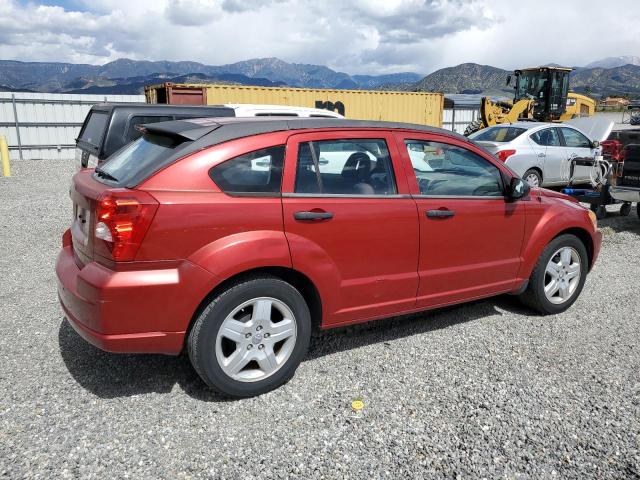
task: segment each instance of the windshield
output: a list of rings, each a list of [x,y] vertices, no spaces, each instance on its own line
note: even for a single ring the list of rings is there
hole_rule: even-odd
[[[533,72],[522,72],[518,77],[515,100],[517,101],[521,99],[529,99],[544,100],[548,78],[548,72],[544,71],[540,72],[537,71]]]
[[[175,147],[180,143],[172,138],[148,134],[127,145],[110,156],[100,168],[98,176],[101,180],[109,179],[122,185],[136,184],[148,177],[163,166],[163,162],[171,157],[175,152]]]
[[[526,129],[517,127],[505,126],[497,126],[481,130],[470,135],[469,138],[475,141],[506,142],[510,142],[526,131]]]

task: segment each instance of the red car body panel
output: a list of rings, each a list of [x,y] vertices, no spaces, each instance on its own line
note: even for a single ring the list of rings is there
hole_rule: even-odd
[[[226,142],[186,156],[156,173],[137,187],[151,195],[160,204],[133,262],[111,262],[94,254],[91,234],[85,239],[76,221],[65,237],[56,265],[60,301],[67,318],[82,337],[102,349],[117,352],[151,352],[179,354],[194,316],[215,288],[240,273],[267,267],[295,270],[311,281],[321,299],[322,329],[417,311],[518,290],[527,280],[542,250],[552,238],[569,229],[591,238],[591,266],[599,253],[601,237],[590,221],[587,210],[562,195],[533,190],[528,197],[514,202],[504,198],[422,198],[403,139],[419,139],[450,143],[473,151],[498,167],[507,181],[513,175],[503,164],[482,149],[452,136],[406,130],[324,129],[272,132]],[[298,143],[333,138],[375,138],[387,141],[397,185],[397,195],[364,197],[296,195],[294,189]],[[286,145],[281,196],[232,196],[222,192],[207,174],[211,167],[238,155],[275,145]],[[75,175],[71,196],[76,206],[90,211],[96,208],[96,199],[108,187],[92,178],[91,171],[85,170]],[[324,210],[335,214],[331,221],[301,222],[292,218],[295,211]],[[455,209],[455,217],[448,219],[427,218],[425,212],[434,209]]]

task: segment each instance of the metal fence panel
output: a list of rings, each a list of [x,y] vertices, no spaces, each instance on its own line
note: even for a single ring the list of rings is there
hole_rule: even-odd
[[[479,117],[479,109],[465,108],[457,108],[455,109],[445,109],[443,112],[443,128],[445,129],[454,131],[462,135],[468,125]]]
[[[104,102],[122,102],[145,103],[145,95],[108,95],[39,93],[25,92],[0,92],[0,135],[7,136],[11,159],[73,159],[75,141],[85,117],[93,104]]]

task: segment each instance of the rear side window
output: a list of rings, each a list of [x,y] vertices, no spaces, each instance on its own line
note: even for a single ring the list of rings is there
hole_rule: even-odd
[[[362,195],[393,195],[397,193],[391,161],[385,140],[381,139],[343,139],[300,143],[299,147],[296,173],[295,192],[305,194],[331,194],[357,196]]]
[[[209,173],[213,181],[226,193],[236,195],[280,195],[284,158],[284,146],[275,146],[255,151],[227,160],[212,168]]]
[[[133,116],[130,120],[127,132],[125,137],[128,141],[132,141],[142,136],[142,132],[141,132],[135,128],[139,125],[168,121],[172,120],[174,118],[171,116]]]
[[[527,130],[523,128],[513,127],[494,127],[492,128],[484,129],[469,136],[469,138],[475,141],[507,142],[512,141]]]
[[[94,146],[100,146],[106,127],[108,121],[109,115],[105,112],[91,111],[85,123],[79,138],[79,140],[90,144]]]
[[[561,144],[557,129],[555,128],[549,128],[538,131],[532,134],[530,138],[537,144],[543,146],[561,146]]]
[[[134,185],[146,178],[162,166],[164,161],[173,155],[179,142],[169,137],[147,134],[124,147],[112,155],[99,169],[117,180],[111,180],[121,185]]]

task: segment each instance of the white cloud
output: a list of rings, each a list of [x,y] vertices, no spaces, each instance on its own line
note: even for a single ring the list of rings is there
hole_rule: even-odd
[[[323,64],[350,73],[383,73],[412,70],[424,73],[463,62],[475,62],[510,68],[553,62],[569,65],[582,65],[601,57],[634,54],[640,52],[640,39],[634,27],[640,23],[640,5],[637,0],[619,0],[614,8],[604,8],[601,2],[574,0],[540,0],[526,3],[507,0],[340,0],[138,0],[75,0],[81,11],[14,0],[0,0],[0,59],[81,62],[99,64],[122,57],[153,60],[192,60],[210,64],[223,64],[256,57],[279,57],[287,61]]]

